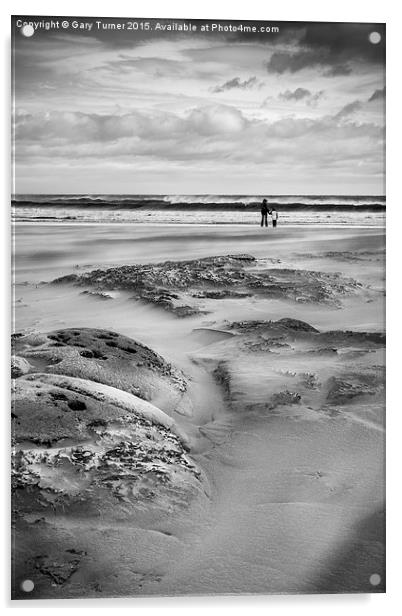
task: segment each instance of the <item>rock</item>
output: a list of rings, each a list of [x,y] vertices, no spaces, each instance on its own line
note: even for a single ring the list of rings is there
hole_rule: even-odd
[[[13,598],[24,598],[21,582],[25,579],[34,580],[33,598],[82,596],[89,592],[88,584],[105,552],[111,549],[111,537],[123,531],[129,539],[134,531],[141,537],[141,528],[152,529],[185,515],[191,503],[203,508],[208,502],[208,482],[203,472],[189,455],[190,444],[186,434],[169,415],[156,406],[128,392],[99,381],[63,374],[63,370],[83,375],[84,371],[100,376],[95,367],[109,361],[108,369],[100,373],[105,380],[112,380],[113,370],[117,376],[121,367],[125,368],[126,384],[138,377],[137,384],[145,393],[153,374],[156,393],[169,386],[179,401],[186,392],[186,382],[183,375],[150,349],[114,332],[74,329],[55,332],[49,335],[14,336],[13,344],[30,357],[29,373],[21,375],[13,381],[12,412],[13,449],[12,454],[13,570]],[[119,571],[119,557],[112,549],[112,571]],[[121,550],[124,538],[116,542]]]
[[[353,262],[382,261],[385,257],[385,251],[382,249],[378,250],[368,250],[346,251],[329,251],[321,253],[299,253],[294,256],[304,259],[331,259],[339,261]]]
[[[66,554],[63,554],[64,560],[57,559],[52,558],[47,555],[40,555],[32,559],[33,567],[46,576],[48,576],[55,585],[62,585],[78,570],[81,560],[81,554],[77,552],[74,556]]]
[[[156,507],[186,506],[194,496],[202,490],[201,472],[186,453],[189,447],[188,439],[171,418],[154,406],[130,394],[105,385],[66,376],[47,374],[33,374],[16,379],[13,397],[13,434],[14,440],[13,465],[13,505],[20,514],[50,510],[95,515],[100,511],[110,518],[135,515],[143,500],[151,500]],[[118,506],[125,503],[124,511]]]
[[[115,294],[98,291],[92,291],[86,290],[81,293],[82,295],[86,295],[97,298],[103,300],[110,300],[115,298]]]
[[[178,430],[173,419],[158,408],[139,398],[119,389],[84,379],[55,374],[35,373],[21,377],[15,381],[13,389],[13,407],[18,419],[14,429],[15,439],[22,441],[27,440],[40,444],[48,444],[66,439],[74,439],[80,442],[89,438],[85,425],[104,425],[105,421],[114,421],[121,417],[130,417],[131,414],[160,424],[166,428]],[[177,433],[185,444],[185,439]]]
[[[380,332],[361,332],[337,330],[325,332],[321,332],[306,322],[289,318],[283,318],[277,321],[262,320],[234,322],[228,325],[229,330],[234,330],[241,334],[244,346],[254,351],[269,351],[274,348],[289,347],[294,342],[308,343],[311,348],[305,348],[305,353],[316,354],[337,354],[338,350],[333,344],[337,344],[339,349],[349,349],[352,343],[356,351],[361,350],[365,351],[385,345],[385,335]]]
[[[317,348],[308,349],[305,354],[311,355],[326,356],[330,356],[337,355],[338,353],[337,349],[333,347],[315,347]]]
[[[254,353],[265,353],[269,352],[276,353],[287,352],[292,350],[292,344],[296,341],[315,341],[318,330],[307,323],[294,319],[284,318],[277,321],[248,321],[234,322],[229,325],[230,330],[235,330],[241,335],[241,348]]]
[[[277,321],[276,320],[276,325],[295,331],[299,331],[310,332],[318,333],[318,330],[309,324],[303,321],[295,319],[289,318],[283,318]]]
[[[299,404],[301,400],[301,396],[297,392],[293,392],[286,390],[272,395],[268,403],[267,407],[269,410],[273,410],[280,406]]]
[[[194,360],[198,356],[220,387],[227,406],[233,413],[256,417],[260,417],[278,408],[277,414],[306,417],[316,419],[324,412],[328,414],[325,405],[347,404],[354,397],[365,394],[381,394],[384,377],[380,366],[372,366],[370,370],[356,365],[356,373],[338,374],[343,364],[346,370],[351,359],[350,355],[351,341],[361,355],[372,350],[374,357],[381,361],[381,356],[374,352],[382,346],[383,336],[369,332],[321,332],[306,322],[290,318],[284,318],[277,321],[257,320],[224,323],[231,336],[225,339],[220,338],[193,352]],[[337,343],[337,348],[328,346],[329,341]],[[301,405],[295,409],[285,407]],[[337,375],[329,379],[329,375]]]
[[[202,306],[195,304],[193,300],[212,299],[255,295],[308,303],[324,303],[339,307],[341,297],[359,292],[364,288],[361,284],[351,279],[347,279],[336,273],[326,273],[297,269],[269,268],[264,260],[259,261],[250,255],[227,255],[184,261],[169,261],[158,263],[123,266],[106,269],[99,269],[84,273],[65,276],[54,280],[52,284],[72,284],[90,289],[96,293],[103,293],[118,289],[132,291],[136,299],[150,302],[181,317],[204,313]]]
[[[326,399],[328,404],[335,405],[343,405],[348,403],[357,397],[364,395],[375,395],[382,387],[382,379],[374,374],[352,374],[354,373],[329,378],[327,382],[327,395]]]
[[[335,330],[333,331],[324,332],[320,335],[322,339],[328,342],[341,344],[349,346],[351,343],[355,346],[360,345],[368,348],[372,348],[378,346],[385,346],[386,342],[386,335],[382,332],[364,332],[345,330]]]
[[[321,384],[318,379],[317,374],[313,373],[305,372],[307,373],[301,373],[298,375],[300,379],[300,384],[307,389],[316,390],[320,388]]]
[[[12,356],[11,361],[11,377],[14,379],[26,374],[31,370],[31,366],[27,360],[21,357],[16,356]]]
[[[192,297],[203,299],[216,299],[237,298],[241,298],[250,297],[251,293],[246,291],[242,292],[243,291],[234,291],[230,289],[218,289],[220,290],[201,291],[193,292]]]
[[[74,328],[51,331],[47,334],[22,336],[13,341],[14,350],[20,358],[30,363],[29,372],[46,372],[84,378],[121,389],[150,402],[156,402],[161,409],[170,414],[175,411],[181,414],[192,415],[192,407],[187,392],[187,383],[184,375],[152,350],[136,341],[111,331],[87,328]]]
[[[202,310],[198,307],[185,304],[181,304],[177,301],[180,297],[176,294],[170,293],[163,289],[157,289],[155,290],[151,290],[143,291],[141,295],[141,300],[149,302],[159,306],[181,318],[193,316],[201,314],[207,314],[207,312]],[[135,295],[132,299],[139,299]]]
[[[300,320],[289,318],[283,318],[276,321],[266,320],[260,320],[256,321],[250,320],[230,323],[230,328],[248,332],[267,332],[288,335],[289,332],[296,332],[319,333],[317,329],[305,322]]]
[[[227,363],[228,362],[220,361],[214,369],[212,373],[215,380],[222,388],[226,398],[230,400],[231,392],[231,386],[230,388],[231,380],[230,371]]]

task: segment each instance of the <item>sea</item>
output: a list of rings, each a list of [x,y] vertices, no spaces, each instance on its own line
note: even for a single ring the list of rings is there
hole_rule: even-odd
[[[206,195],[80,194],[20,194],[12,196],[12,218],[15,223],[62,223],[191,224],[245,224],[252,225],[259,224],[261,203],[263,198],[267,199],[269,209],[275,208],[279,215],[279,225],[335,225],[381,227],[385,225],[386,196],[292,195]]]

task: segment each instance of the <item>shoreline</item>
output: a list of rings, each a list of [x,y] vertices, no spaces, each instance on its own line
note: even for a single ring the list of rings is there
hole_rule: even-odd
[[[154,227],[157,226],[165,226],[192,227],[196,226],[203,227],[252,227],[261,228],[259,224],[251,223],[237,223],[227,222],[213,223],[215,222],[206,223],[194,222],[194,223],[162,222],[136,221],[74,221],[70,220],[66,221],[61,220],[56,222],[37,220],[38,221],[26,220],[21,221],[11,220],[12,226],[23,225],[36,225],[51,226],[66,225],[76,226],[80,225],[85,226],[91,225],[96,226],[100,225],[127,226],[137,226],[137,225]],[[334,223],[299,223],[297,224],[284,224],[276,226],[276,231],[282,228],[302,228],[315,229],[313,228],[324,229],[330,228],[339,229],[381,229],[386,230],[386,224],[382,225],[366,225]],[[272,224],[267,227],[263,227],[262,230],[273,229]]]

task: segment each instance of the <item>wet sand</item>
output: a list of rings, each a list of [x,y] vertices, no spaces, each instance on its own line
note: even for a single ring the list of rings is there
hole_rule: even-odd
[[[152,428],[157,443],[183,434],[187,449],[148,461],[143,452],[126,462],[119,459],[119,480],[107,491],[107,507],[94,512],[87,480],[98,482],[98,462],[91,469],[73,456],[65,475],[74,470],[83,482],[74,494],[66,487],[61,508],[43,505],[43,492],[34,503],[25,484],[18,487],[21,496],[16,524],[15,596],[21,597],[20,579],[30,576],[37,586],[31,597],[82,597],[228,593],[380,592],[385,586],[384,525],[384,233],[383,229],[289,228],[268,229],[212,226],[20,225],[16,227],[15,331],[24,335],[15,340],[15,354],[30,365],[16,372],[23,416],[26,391],[36,383],[46,397],[56,391],[93,408],[88,385],[78,387],[74,379],[114,388],[106,412],[121,418],[118,392],[144,400],[169,418],[167,427],[135,425],[124,437],[126,446]],[[97,460],[111,455],[110,442],[123,432],[102,415],[106,431],[57,443],[35,442],[28,426],[15,447],[31,457],[26,469],[42,478],[34,490],[53,490],[56,463],[43,460],[43,453],[86,451]],[[150,476],[147,464],[166,464],[167,484],[152,476],[152,499],[127,484],[127,465],[136,470],[135,486]],[[138,343],[148,347],[152,363],[150,376],[128,350]],[[110,342],[109,332],[129,337],[117,345],[100,346],[99,336]],[[176,403],[178,373],[186,385]],[[54,336],[31,343],[37,332]],[[369,583],[373,573],[381,576],[379,585]],[[62,392],[54,374],[65,378]],[[137,418],[139,403],[132,403],[132,412]],[[85,333],[84,328],[97,328],[98,333]],[[199,475],[187,471],[187,461]],[[123,489],[128,502],[118,500]],[[49,483],[43,488],[44,468]],[[47,553],[42,544],[50,536]],[[80,357],[80,374],[74,371]]]

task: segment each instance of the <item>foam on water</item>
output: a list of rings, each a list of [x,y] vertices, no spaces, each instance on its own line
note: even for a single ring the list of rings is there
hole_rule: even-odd
[[[261,202],[264,196],[257,195],[15,195],[12,202],[13,208],[13,217],[15,221],[58,222],[104,222],[190,224],[259,224],[259,211]],[[383,226],[385,219],[385,200],[384,196],[274,195],[267,197],[268,207],[275,207],[279,213],[280,224],[308,224],[378,226]]]

